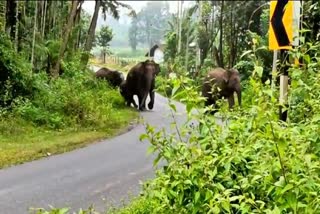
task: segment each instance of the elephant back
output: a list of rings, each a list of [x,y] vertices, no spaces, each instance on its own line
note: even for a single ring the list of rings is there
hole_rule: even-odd
[[[107,68],[102,68],[95,73],[96,77],[99,78],[105,79],[114,87],[120,86],[121,83],[124,79],[124,77],[122,73],[118,71],[114,71]]]
[[[99,78],[105,78],[109,76],[112,72],[110,69],[106,68],[102,68],[98,70],[95,74],[96,77]]]
[[[227,75],[227,73],[225,69],[219,67],[209,71],[204,78],[202,88],[202,95],[206,97],[211,96],[211,93],[217,93],[216,88],[218,87],[221,89],[225,88],[228,80]]]

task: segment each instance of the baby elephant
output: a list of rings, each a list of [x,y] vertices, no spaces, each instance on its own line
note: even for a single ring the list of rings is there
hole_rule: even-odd
[[[128,106],[130,106],[132,102],[132,104],[133,104],[136,109],[138,106],[134,100],[133,97],[134,96],[130,93],[129,92],[127,84],[127,82],[125,79],[120,85],[120,93],[123,97],[124,98],[127,105]]]
[[[216,69],[209,71],[204,80],[202,88],[202,95],[206,98],[205,106],[213,105],[214,108],[217,100],[223,98],[227,98],[229,105],[230,110],[234,105],[234,92],[237,92],[239,106],[241,106],[241,89],[239,72],[235,69],[228,69],[226,70],[222,68],[216,68]],[[217,110],[215,111],[211,113],[215,113]]]
[[[124,77],[122,73],[118,71],[114,70],[111,70],[107,68],[101,68],[95,73],[95,77],[104,79],[108,81],[112,87],[119,87],[122,82],[124,81]]]

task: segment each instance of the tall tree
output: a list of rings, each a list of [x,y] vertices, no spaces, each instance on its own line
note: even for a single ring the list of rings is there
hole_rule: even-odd
[[[55,78],[59,76],[60,64],[65,52],[67,45],[68,40],[70,35],[70,33],[73,27],[77,9],[78,7],[83,1],[77,0],[76,1],[72,1],[72,3],[69,15],[68,21],[65,26],[64,29],[64,37],[61,38],[61,44],[59,52],[59,56],[57,62],[56,62],[54,67],[51,71],[51,75]]]
[[[106,62],[106,56],[107,50],[109,46],[109,42],[112,40],[113,36],[112,29],[111,29],[107,26],[103,26],[100,30],[100,31],[97,37],[98,45],[100,45],[102,48],[103,60],[105,64]]]
[[[89,58],[89,52],[90,52],[92,48],[95,35],[96,26],[100,9],[102,9],[102,13],[105,21],[106,19],[106,14],[109,13],[116,19],[119,19],[119,13],[118,9],[119,7],[123,7],[131,10],[133,12],[130,14],[134,15],[134,12],[130,6],[126,4],[120,2],[116,0],[95,0],[95,8],[93,16],[90,25],[87,35],[85,44],[84,48],[85,54],[83,54],[82,59],[83,64],[86,66],[88,62]]]
[[[38,8],[38,1],[36,1],[35,4],[36,5],[35,8],[34,23],[33,29],[32,44],[31,62],[31,64],[34,68],[34,63],[35,47],[36,40],[37,24]]]
[[[139,29],[137,37],[138,37],[138,42],[141,43],[146,44],[150,47],[156,43],[160,42],[160,40],[164,38],[165,33],[168,28],[168,22],[170,17],[169,6],[167,3],[161,2],[153,2],[149,1],[146,5],[137,15],[138,19],[137,20],[137,29]]]
[[[7,0],[6,3],[6,31],[8,35],[10,35],[12,41],[14,41],[15,35],[16,25],[17,21],[16,17],[17,1],[15,0]]]
[[[129,43],[133,51],[135,51],[137,47],[138,43],[138,31],[139,31],[137,23],[138,21],[138,17],[136,17],[132,18],[132,20],[131,25],[129,29]]]

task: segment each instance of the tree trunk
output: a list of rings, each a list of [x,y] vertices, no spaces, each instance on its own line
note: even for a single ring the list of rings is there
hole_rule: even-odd
[[[6,1],[0,1],[0,20],[1,26],[0,24],[1,29],[0,29],[1,31],[5,31],[6,21]]]
[[[14,41],[15,36],[16,22],[16,12],[15,12],[17,8],[17,2],[14,0],[7,0],[6,9],[6,26],[5,28],[8,35],[10,35],[11,40]]]
[[[83,65],[86,66],[88,62],[91,49],[92,49],[93,42],[95,37],[95,31],[98,18],[99,12],[101,5],[101,0],[96,0],[95,8],[94,12],[90,25],[86,40],[84,50],[86,53],[83,54],[82,59]]]
[[[81,28],[79,25],[81,19],[81,15],[82,5],[83,2],[80,2],[80,4],[76,12],[75,20],[74,23],[75,21],[75,26],[77,26],[76,38],[74,42],[73,48],[75,51],[78,47],[79,48]]]
[[[237,36],[232,33],[234,33],[233,30],[233,13],[231,10],[230,15],[230,39],[229,43],[230,45],[229,60],[229,68],[233,67],[232,66],[232,64],[233,58],[232,60],[234,48],[234,43],[233,38],[234,40],[233,36]]]
[[[31,63],[33,69],[34,66],[34,56],[35,42],[35,38],[37,26],[37,22],[38,10],[38,1],[35,1],[36,6],[35,9],[34,21],[33,32],[32,48],[31,59]]]
[[[61,44],[59,52],[59,56],[57,62],[56,62],[54,67],[51,71],[51,74],[53,78],[57,78],[59,76],[60,64],[62,62],[59,62],[63,59],[64,55],[67,45],[68,40],[73,26],[77,8],[79,3],[79,0],[75,1],[72,1],[71,12],[70,10],[68,22],[66,24],[64,30],[64,37],[62,37],[61,42]]]
[[[223,51],[223,20],[224,4],[224,0],[221,1],[220,19],[220,34],[219,55],[219,64],[218,62],[219,67],[220,67],[224,68]]]
[[[182,16],[183,12],[182,9],[183,1],[177,1],[181,3],[180,4],[178,8],[179,9],[178,14],[179,25],[178,28],[179,32],[178,37],[179,38],[178,43],[178,53],[182,52],[181,51],[182,35],[181,36],[182,32]]]
[[[24,36],[22,30],[20,30],[24,28],[22,28],[20,29],[20,26],[24,26],[26,25],[26,5],[27,3],[28,2],[24,1],[20,3],[22,4],[21,8],[22,7],[18,15],[19,24],[18,25],[17,45],[17,52],[19,52],[21,51],[23,47],[22,46]]]
[[[44,13],[43,17],[42,32],[42,38],[44,38],[44,35],[46,23],[47,9],[47,0],[45,0],[44,5]]]
[[[16,3],[16,7],[15,20],[16,18],[15,24],[16,22],[15,31],[15,35],[14,39],[15,49],[17,53],[18,49],[18,41],[19,25],[19,1],[17,1]]]

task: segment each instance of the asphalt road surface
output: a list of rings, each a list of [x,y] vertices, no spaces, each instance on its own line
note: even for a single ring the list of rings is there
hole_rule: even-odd
[[[121,200],[127,200],[129,194],[138,194],[141,188],[139,182],[152,177],[154,171],[152,163],[154,157],[147,154],[148,142],[139,142],[139,135],[145,132],[145,125],[139,124],[130,131],[108,140],[93,144],[81,149],[31,162],[0,170],[0,214],[20,214],[29,213],[29,207],[37,208],[41,207],[46,208],[50,205],[57,207],[70,207],[74,211],[89,207],[92,203],[98,211],[102,211],[110,203],[118,205]],[[168,100],[156,93],[154,110],[140,113],[144,121],[159,128],[165,127],[166,129],[170,129],[170,124],[173,120],[170,115],[170,111],[167,104]],[[182,104],[175,102],[177,109],[179,113],[174,116],[179,124],[186,121],[185,108]]]

